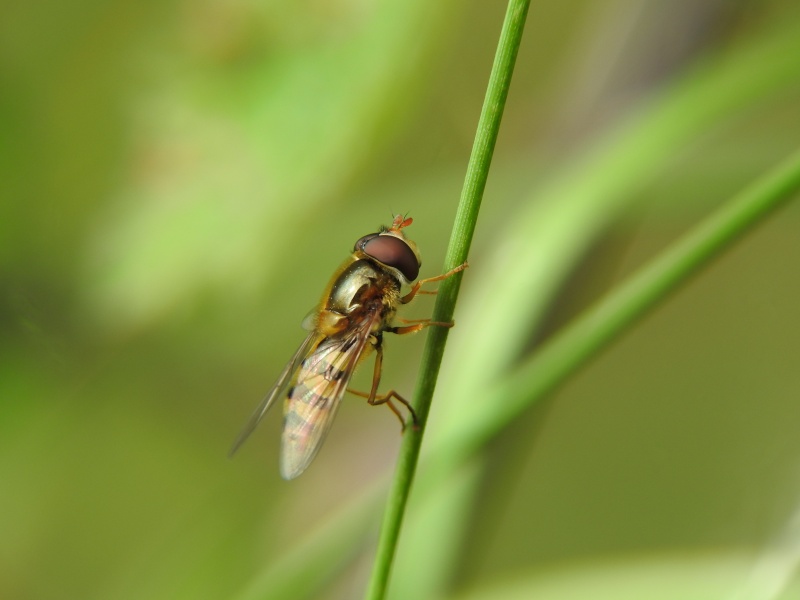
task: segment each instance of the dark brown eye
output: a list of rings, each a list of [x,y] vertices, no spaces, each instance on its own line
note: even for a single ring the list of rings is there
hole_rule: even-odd
[[[373,238],[378,236],[378,233],[372,233],[374,234],[369,234],[362,237],[355,243],[354,247],[354,251],[363,251],[366,243]]]
[[[420,266],[417,258],[411,247],[403,240],[392,235],[375,235],[364,237],[356,244],[364,253],[378,261],[401,272],[409,282],[417,278]]]

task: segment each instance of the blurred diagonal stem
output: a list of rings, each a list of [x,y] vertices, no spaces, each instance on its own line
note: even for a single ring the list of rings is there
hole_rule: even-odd
[[[537,239],[536,252],[560,270],[573,268],[577,257],[561,240],[565,235],[596,235],[598,229],[588,229],[582,224],[602,211],[603,223],[618,216],[624,207],[619,198],[629,197],[645,178],[660,172],[677,155],[726,123],[735,122],[786,96],[796,80],[800,42],[792,22],[783,29],[762,31],[735,50],[709,57],[669,85],[639,109],[592,142],[587,151],[566,164],[556,181],[536,194],[551,203],[569,206],[574,226],[546,232],[548,240]],[[472,386],[469,391],[481,399],[437,426],[438,438],[428,438],[428,451],[416,475],[415,494],[426,498],[451,480],[447,475],[477,453],[520,414],[567,378],[707,262],[773,210],[796,195],[800,187],[800,154],[748,187],[632,279],[623,284],[522,363],[517,350],[500,377],[487,380],[483,387]],[[351,498],[345,510],[336,512],[280,560],[268,564],[240,598],[294,599],[308,597],[328,584],[331,570],[320,569],[320,565],[339,564],[342,556],[361,548],[388,481],[383,478]],[[459,264],[467,254],[477,202],[461,205],[446,268]],[[382,566],[376,565],[374,595],[385,589],[399,526],[398,520],[388,557],[381,556]],[[507,337],[509,329],[498,328],[498,312],[494,314],[490,329],[480,329],[480,323],[470,323],[470,335],[485,342],[486,335]],[[520,213],[514,218],[530,239],[533,217]],[[515,326],[530,331],[529,318],[513,314]],[[403,444],[419,443],[418,434],[407,432]],[[525,287],[541,293],[542,279]],[[417,460],[404,449],[402,461]],[[404,496],[399,507],[389,507],[387,514],[405,507]],[[384,533],[381,552],[386,553],[387,529]],[[474,170],[471,166],[467,184],[472,181]],[[422,401],[417,397],[417,406],[422,415]],[[304,597],[298,590],[312,590]],[[399,502],[395,490],[391,502]],[[444,291],[454,282],[445,281]],[[505,297],[519,298],[519,292]]]
[[[526,0],[510,0],[508,6],[494,61],[445,261],[444,270],[449,270],[466,261],[473,236],[515,63],[530,2]],[[369,600],[380,600],[385,597],[407,502],[417,464],[425,426],[440,367],[448,332],[447,328],[435,327],[429,333],[423,355],[421,374],[415,392],[415,406],[420,425],[417,431],[409,432],[404,438],[384,517],[377,553],[367,594]],[[433,321],[447,322],[452,319],[461,279],[461,273],[445,280],[440,286],[433,314]]]
[[[459,428],[442,437],[430,453],[430,459],[419,485],[423,489],[435,486],[445,473],[449,473],[501,431],[520,414],[562,382],[641,317],[768,215],[800,193],[800,149],[774,169],[745,189],[578,318],[538,351],[505,376],[500,382],[481,392],[482,402],[472,404],[466,421],[461,422]]]

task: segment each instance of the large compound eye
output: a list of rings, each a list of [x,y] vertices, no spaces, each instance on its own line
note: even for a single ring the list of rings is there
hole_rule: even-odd
[[[378,236],[380,233],[372,233],[362,237],[355,243],[354,248],[354,252],[359,251],[364,251],[364,247],[368,241]]]
[[[411,247],[403,240],[393,235],[379,235],[375,236],[366,236],[357,242],[357,248],[360,244],[363,252],[378,261],[401,272],[409,282],[417,278],[420,266],[417,257]]]

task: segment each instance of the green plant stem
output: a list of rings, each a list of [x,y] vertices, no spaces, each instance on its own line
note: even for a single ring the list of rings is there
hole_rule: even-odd
[[[497,137],[529,6],[529,0],[510,0],[504,22],[473,147],[444,265],[445,272],[466,261],[471,243]],[[448,332],[447,328],[435,327],[430,330],[423,354],[421,375],[416,388],[414,405],[420,424],[418,431],[409,431],[403,440],[393,483],[391,487],[367,597],[371,600],[380,600],[385,597],[407,502],[417,464],[425,426],[440,367]],[[452,319],[461,279],[461,273],[442,281],[433,314],[433,321],[448,322]]]
[[[800,150],[771,172],[743,191],[590,309],[501,381],[480,394],[482,402],[470,404],[469,420],[461,423],[459,428],[442,437],[431,453],[420,486],[436,485],[444,473],[449,473],[481,448],[524,410],[546,395],[644,314],[662,300],[767,215],[800,192]]]
[[[736,51],[708,61],[701,72],[680,84],[682,93],[666,92],[641,109],[640,125],[645,133],[607,140],[595,155],[619,157],[611,164],[637,156],[637,171],[658,172],[658,166],[724,124],[741,119],[789,93],[792,72],[796,72],[797,37],[787,22],[787,32],[763,32]],[[470,403],[469,410],[450,411],[438,425],[435,437],[428,436],[426,453],[416,476],[415,493],[419,496],[450,480],[446,475],[495,437],[518,416],[564,380],[634,321],[637,315],[624,305],[639,302],[638,311],[644,311],[658,300],[651,289],[646,305],[643,297],[622,302],[617,292],[612,292],[592,314],[618,307],[608,314],[617,321],[611,331],[587,316],[578,319],[510,373],[507,366],[500,371],[502,375],[455,393],[461,402],[472,396],[481,400]],[[278,563],[267,565],[252,588],[263,591],[259,594],[245,594],[242,598],[273,598],[276,587],[290,591],[285,597],[297,597],[295,585],[305,586],[313,576],[318,590],[328,583],[317,565],[336,561],[340,554],[354,552],[352,545],[362,545],[370,521],[384,495],[388,477],[382,477],[366,492],[362,490],[347,502],[347,515],[355,515],[357,534],[346,533],[350,519],[339,514],[329,517],[337,526],[324,526],[313,531]],[[615,170],[614,183],[596,179],[610,167],[601,157],[590,161],[583,157],[565,168],[563,179],[582,183],[574,187],[555,185],[560,191],[554,201],[561,204],[585,193],[587,178],[606,195],[624,196],[637,186]],[[800,158],[764,177],[737,196],[759,205],[761,214],[790,199],[796,191],[800,177]],[[559,269],[570,269],[575,260],[573,251],[547,244],[537,246],[538,256],[559,257]],[[658,131],[690,130],[657,153],[647,149],[653,144],[654,128]],[[493,343],[498,334],[497,315],[491,312],[492,329],[480,329],[480,322],[469,323],[472,336],[479,336],[481,343]],[[720,236],[707,226],[729,210],[735,216],[740,209],[729,208],[738,202],[732,199],[701,229],[717,240]],[[585,222],[587,211],[598,211],[588,199],[572,207],[570,213]],[[617,218],[621,209],[617,203],[602,205],[602,214]],[[551,232],[554,226],[548,225],[547,235],[574,235],[574,229]],[[698,120],[695,114],[699,105],[707,106],[702,113],[714,116]],[[465,253],[448,258],[447,268],[459,263]],[[524,226],[534,221],[524,214],[514,217]],[[538,289],[547,285],[547,278],[525,286]],[[514,315],[516,326],[530,331],[529,325]],[[709,106],[703,99],[713,92],[718,101]],[[771,198],[759,198],[763,190],[771,190]],[[600,225],[587,233],[583,227],[581,235],[594,235]],[[664,297],[673,291],[660,284]],[[757,219],[736,226],[753,227]],[[648,163],[640,163],[642,154],[651,157]],[[626,321],[615,310],[627,311]],[[460,368],[471,370],[476,366],[470,363]],[[723,218],[717,226],[730,227]],[[683,280],[673,275],[674,286]],[[529,225],[528,238],[534,229]]]

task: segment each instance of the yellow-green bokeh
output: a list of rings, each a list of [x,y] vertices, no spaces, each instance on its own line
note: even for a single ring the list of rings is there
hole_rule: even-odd
[[[503,2],[345,1],[76,2],[6,6],[0,25],[0,597],[18,599],[224,599],[238,597],[358,490],[392,468],[400,432],[390,412],[347,398],[323,452],[304,476],[288,485],[277,476],[278,415],[272,414],[232,462],[226,452],[248,415],[303,337],[300,322],[356,239],[403,211],[416,219],[409,233],[422,249],[426,277],[440,269],[504,10]],[[468,595],[578,564],[613,564],[666,553],[695,574],[697,553],[754,551],[780,531],[798,503],[800,318],[800,211],[791,206],[680,292],[553,396],[494,441],[466,488],[478,494],[439,506],[461,532],[447,557],[425,555],[426,545],[409,531],[397,568],[403,575],[436,563],[448,593]],[[543,196],[537,194],[564,165],[580,175],[581,153],[680,82],[694,67],[800,25],[797,10],[786,2],[660,2],[620,0],[602,5],[575,0],[533,3],[451,341],[501,357],[469,332],[494,326],[478,304],[507,231]],[[521,330],[531,347],[797,146],[800,132],[800,85],[790,81],[699,135],[626,197],[577,260],[565,262],[537,331]],[[362,544],[315,567],[327,583],[309,586],[311,598],[360,598],[378,521]],[[411,395],[423,338],[388,340],[384,384]],[[446,358],[440,394],[459,376],[459,364]],[[433,304],[424,298],[407,313],[425,317]],[[454,400],[467,411],[482,398],[461,394]],[[508,306],[526,306],[530,298],[507,297]],[[626,576],[615,566],[604,585]]]

